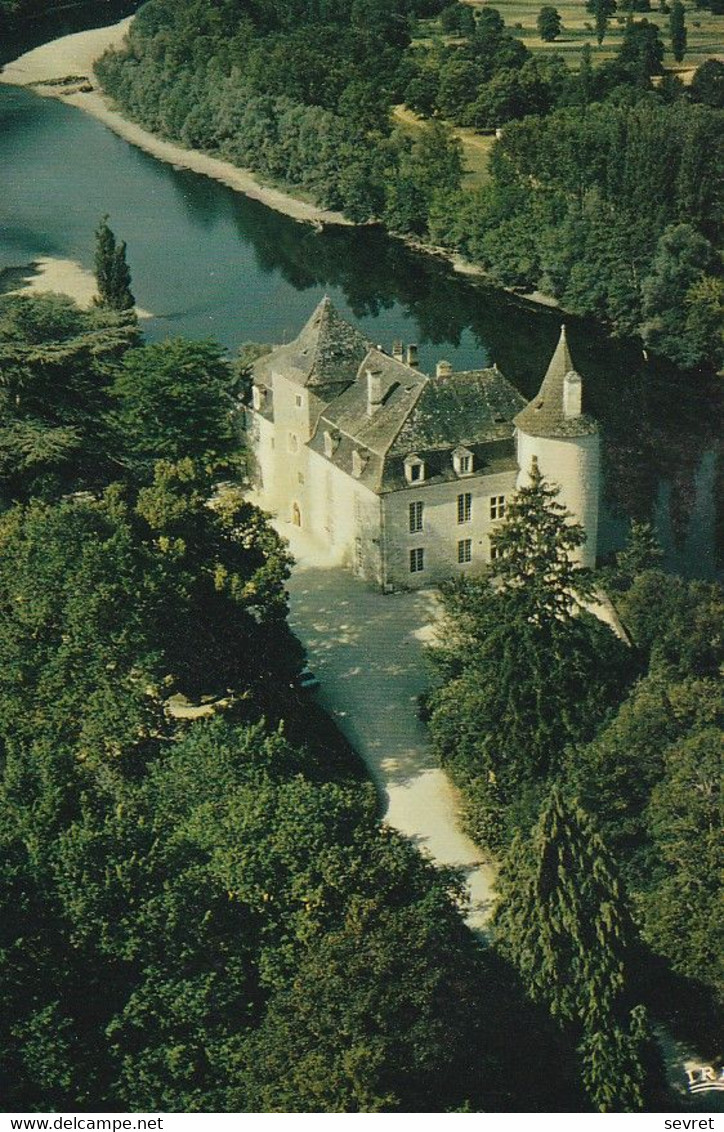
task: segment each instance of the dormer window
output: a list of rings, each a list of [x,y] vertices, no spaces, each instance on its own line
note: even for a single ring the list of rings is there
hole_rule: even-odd
[[[264,408],[266,400],[266,388],[261,385],[254,385],[252,388],[252,401],[253,407],[256,411],[260,411]]]
[[[325,430],[323,434],[324,454],[328,459],[332,458],[338,447],[339,443],[339,435],[328,430]]]
[[[404,462],[405,478],[409,484],[424,482],[425,477],[425,462],[415,455],[409,455]]]
[[[472,475],[474,468],[474,460],[473,453],[465,447],[459,447],[452,453],[453,464],[456,475],[461,476]]]
[[[355,478],[360,478],[364,471],[368,463],[369,455],[367,452],[359,449],[354,449],[352,456],[352,473]]]

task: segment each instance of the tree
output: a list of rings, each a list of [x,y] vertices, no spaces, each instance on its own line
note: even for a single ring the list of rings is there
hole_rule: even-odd
[[[721,323],[715,318],[710,321],[697,318],[704,310],[695,302],[699,291],[694,290],[707,276],[712,277],[717,258],[713,246],[688,223],[667,226],[659,239],[649,275],[642,282],[642,321],[640,332],[645,343],[653,351],[667,355],[683,367],[690,368],[721,351]],[[690,297],[694,310],[687,309],[687,301]],[[703,342],[699,336],[703,329],[706,336]],[[689,324],[689,313],[694,316]]]
[[[718,109],[724,108],[724,63],[715,59],[709,59],[696,69],[689,88],[690,97],[696,102]]]
[[[4,377],[0,391],[0,410],[4,427],[0,434],[0,473],[5,499],[27,501],[31,495],[51,499],[71,491],[108,481],[111,446],[106,423],[109,385],[123,355],[137,343],[138,329],[124,314],[107,308],[82,311],[69,299],[58,295],[36,296],[8,296],[0,301],[0,369]]]
[[[633,928],[612,860],[595,828],[583,809],[553,788],[528,839],[516,838],[504,863],[498,883],[501,899],[494,916],[494,937],[498,950],[516,966],[532,999],[545,1003],[554,1018],[578,1034],[584,1081],[591,1100],[599,1111],[639,1111],[643,1106],[641,1052],[643,1040],[640,1012],[632,1019],[626,1019],[625,1000],[627,968],[634,944]]]
[[[182,339],[170,339],[163,342],[135,349],[127,355],[111,389],[111,394],[116,406],[113,416],[119,458],[140,476],[148,479],[157,460],[197,459],[209,463],[230,456],[236,445],[233,426],[234,394],[236,390],[236,380],[221,348],[212,342],[195,342]]]
[[[429,697],[431,735],[437,754],[471,798],[470,824],[476,836],[487,843],[509,840],[516,822],[525,824],[547,779],[560,767],[565,745],[590,736],[609,704],[617,702],[630,670],[627,651],[607,626],[581,611],[576,599],[589,590],[589,576],[571,561],[571,552],[582,543],[583,533],[556,500],[557,493],[533,467],[531,481],[509,504],[506,517],[492,543],[498,548],[495,586],[487,575],[451,585],[443,590],[445,617],[441,643],[430,654],[442,682]]]
[[[608,587],[624,592],[630,588],[638,576],[649,570],[653,570],[659,567],[663,558],[663,553],[651,524],[633,519],[631,523],[628,542],[625,548],[617,553],[614,566],[606,570],[606,583]]]
[[[98,289],[97,304],[121,311],[134,309],[135,299],[130,289],[131,283],[131,275],[126,259],[126,242],[116,243],[115,236],[108,225],[108,216],[104,215],[96,231],[95,272]]]
[[[658,34],[658,26],[645,19],[638,21],[629,18],[624,31],[624,35],[617,57],[619,62],[630,70],[633,76],[641,83],[648,83],[652,75],[661,74],[663,69],[664,46]]]
[[[609,18],[616,12],[617,8],[616,0],[586,0],[586,9],[594,16],[597,42],[601,44],[605,36],[608,25]]]
[[[683,62],[687,41],[687,33],[685,23],[685,9],[681,0],[673,0],[669,17],[669,27],[672,53],[676,62]]]
[[[468,4],[457,2],[443,8],[439,16],[440,24],[443,31],[449,35],[455,34],[467,36],[472,35],[475,29],[475,21],[472,8]]]
[[[541,624],[552,619],[570,619],[572,602],[591,595],[591,581],[588,573],[574,562],[572,555],[585,541],[585,534],[579,524],[569,522],[571,515],[558,500],[560,489],[544,479],[534,458],[529,475],[529,483],[519,489],[508,503],[504,522],[491,538],[491,543],[497,551],[496,574],[501,584],[501,595],[522,602],[531,621]]]
[[[653,789],[646,817],[660,865],[643,897],[644,935],[653,948],[667,957],[676,971],[713,987],[719,999],[724,1002],[724,952],[721,919],[718,913],[719,895],[711,879],[720,873],[723,863],[721,832],[724,822],[724,798],[721,787],[721,727],[711,723],[670,746],[665,755],[663,776]]]
[[[540,37],[545,42],[552,42],[556,40],[560,34],[562,29],[562,21],[560,15],[555,7],[547,5],[540,9],[537,19],[537,26]]]

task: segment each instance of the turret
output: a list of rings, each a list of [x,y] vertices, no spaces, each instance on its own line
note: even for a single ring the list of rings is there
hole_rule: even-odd
[[[582,380],[573,363],[567,342],[565,326],[561,326],[560,338],[538,393],[514,419],[517,440],[518,488],[528,483],[532,461],[536,459],[543,477],[561,488],[559,499],[585,531],[587,540],[575,556],[583,566],[595,566],[596,556],[600,478],[600,439],[597,422],[582,412]]]

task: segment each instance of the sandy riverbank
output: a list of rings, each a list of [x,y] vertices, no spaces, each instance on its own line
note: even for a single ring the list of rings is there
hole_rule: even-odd
[[[11,287],[0,293],[13,294],[54,292],[69,296],[82,308],[90,308],[97,293],[97,287],[94,274],[75,260],[51,257],[40,257],[25,266],[8,269],[12,277]],[[143,319],[152,317],[150,312],[136,307],[137,316]]]
[[[92,115],[124,139],[160,160],[205,175],[272,208],[297,220],[320,224],[351,225],[350,221],[340,213],[327,210],[297,199],[275,188],[263,185],[250,173],[224,161],[158,138],[113,110],[107,98],[98,90],[79,90],[88,81],[94,84],[93,63],[108,47],[120,47],[132,22],[130,17],[110,27],[89,30],[57,39],[32,50],[6,66],[0,74],[0,82],[12,85],[33,87],[38,94],[57,98]],[[70,78],[77,81],[63,85]]]

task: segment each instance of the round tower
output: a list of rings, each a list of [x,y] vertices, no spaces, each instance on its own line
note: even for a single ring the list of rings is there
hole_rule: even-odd
[[[515,418],[518,472],[517,487],[528,485],[533,457],[537,459],[539,469],[547,481],[560,487],[559,500],[584,529],[586,540],[574,556],[581,565],[594,567],[596,559],[600,483],[600,438],[597,422],[582,412],[582,381],[573,364],[566,339],[565,326],[561,326],[560,338],[538,393]]]

